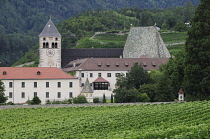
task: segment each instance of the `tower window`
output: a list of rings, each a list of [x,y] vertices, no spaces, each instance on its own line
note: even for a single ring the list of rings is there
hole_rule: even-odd
[[[46,48],[46,44],[47,43],[43,42],[43,48]]]
[[[55,41],[58,41],[58,38],[55,38]]]
[[[49,48],[49,43],[47,41],[46,46],[45,48]]]
[[[43,38],[43,41],[47,40],[45,39],[47,38]]]
[[[56,41],[55,46],[56,49],[58,46]]]
[[[55,48],[55,44],[53,42],[52,44],[52,48]]]

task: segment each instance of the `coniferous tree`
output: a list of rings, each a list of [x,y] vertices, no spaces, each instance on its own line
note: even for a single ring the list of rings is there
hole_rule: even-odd
[[[103,94],[103,98],[102,102],[105,103],[106,103],[106,98],[105,94]]]
[[[184,88],[186,95],[186,99],[191,100],[199,100],[210,99],[210,74],[209,76],[210,70],[210,1],[208,0],[201,0],[201,2],[196,11],[195,15],[192,20],[191,23],[191,27],[188,32],[189,36],[186,42],[186,46],[185,48],[186,54],[185,65]]]

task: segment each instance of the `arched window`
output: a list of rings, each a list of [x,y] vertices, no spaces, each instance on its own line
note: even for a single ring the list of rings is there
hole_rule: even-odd
[[[47,40],[45,39],[47,38],[43,38],[43,41]]]
[[[57,43],[56,41],[55,46],[55,48],[58,48]]]
[[[46,44],[46,48],[49,48],[49,43],[47,42]]]
[[[43,48],[46,48],[46,45],[44,41],[43,44]]]
[[[58,38],[55,38],[55,41],[58,41]]]
[[[53,42],[52,44],[52,48],[55,48],[55,44]]]

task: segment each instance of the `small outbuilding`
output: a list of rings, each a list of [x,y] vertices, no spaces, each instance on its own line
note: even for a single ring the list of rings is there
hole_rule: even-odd
[[[178,93],[178,101],[184,101],[184,93],[181,87]]]

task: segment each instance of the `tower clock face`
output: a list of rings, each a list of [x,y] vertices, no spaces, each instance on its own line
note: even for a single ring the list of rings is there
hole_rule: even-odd
[[[55,53],[56,52],[52,49],[47,49],[46,54],[48,55],[46,56],[53,57]]]

